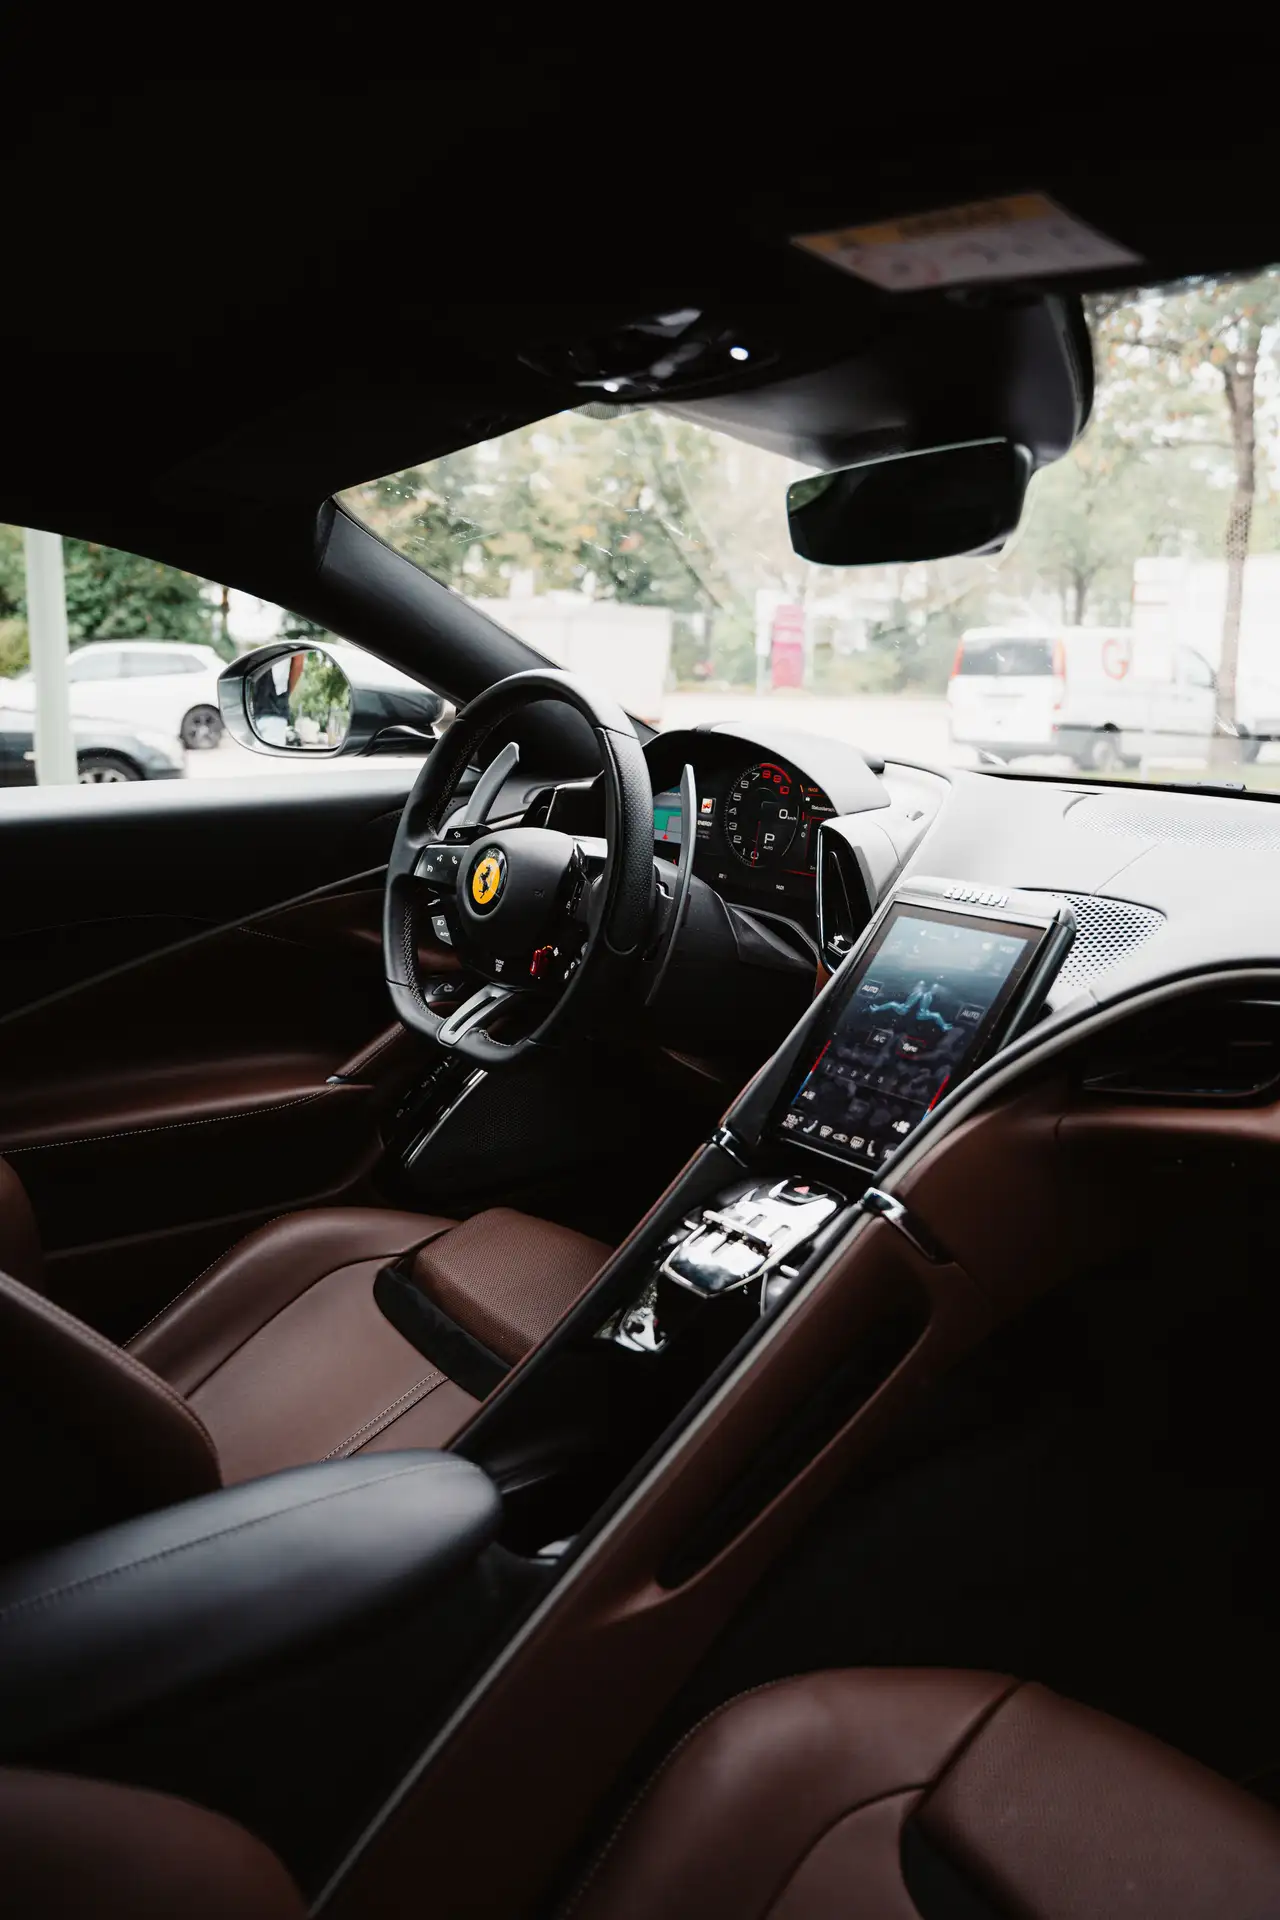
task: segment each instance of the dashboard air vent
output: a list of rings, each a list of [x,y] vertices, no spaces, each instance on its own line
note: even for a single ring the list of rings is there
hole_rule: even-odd
[[[1194,1015],[1170,1015],[1114,1042],[1107,1056],[1094,1060],[1084,1082],[1091,1092],[1136,1097],[1231,1104],[1264,1098],[1280,1088],[1280,1003],[1261,1000],[1237,1000],[1198,1009]]]
[[[833,833],[820,832],[817,898],[820,949],[824,965],[833,972],[848,955],[871,919],[873,904],[854,849]]]

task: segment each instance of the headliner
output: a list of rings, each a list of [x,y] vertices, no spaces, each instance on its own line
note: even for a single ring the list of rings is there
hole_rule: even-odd
[[[119,65],[27,105],[7,101],[0,132],[7,178],[23,188],[7,211],[11,289],[0,311],[7,370],[0,518],[103,539],[285,598],[270,548],[310,539],[319,503],[340,487],[426,459],[587,398],[520,362],[522,348],[583,336],[670,304],[712,304],[779,342],[774,381],[832,364],[923,304],[942,356],[960,304],[944,295],[887,296],[796,252],[787,235],[1039,187],[1144,258],[1141,271],[1095,276],[1090,285],[1251,268],[1280,255],[1271,132],[1253,120],[1209,148],[1204,128],[1180,143],[1148,75],[1091,76],[1086,53],[1064,52],[1022,93],[990,65],[960,88],[944,57],[929,74],[919,53],[857,63],[764,56],[732,73],[683,53],[676,82],[612,70],[594,41],[571,49],[519,44],[534,27],[497,21],[490,52],[428,40],[415,57],[395,19],[384,23],[376,70],[335,43],[329,72],[295,72],[284,95],[249,97],[243,73],[230,79],[231,117],[219,128],[213,112],[222,78],[212,61],[157,89],[114,47]],[[27,44],[9,52],[60,81],[52,49]],[[1104,89],[1123,84],[1124,120],[1113,128]]]

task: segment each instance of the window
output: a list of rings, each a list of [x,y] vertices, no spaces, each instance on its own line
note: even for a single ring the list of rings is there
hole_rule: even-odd
[[[743,704],[764,703],[773,719],[912,759],[972,766],[1010,755],[1045,772],[1092,764],[1100,731],[1126,733],[1124,777],[1185,780],[1204,770],[1280,789],[1280,269],[1246,278],[1102,294],[1086,303],[1097,372],[1094,416],[1076,448],[1032,478],[1023,523],[1002,554],[845,570],[800,561],[789,541],[783,496],[802,469],[780,456],[661,410],[593,403],[346,491],[342,505],[403,553],[555,661],[602,685],[634,713],[666,728],[748,719]],[[1199,710],[1172,709],[1180,646],[1201,656]],[[1001,643],[980,655],[961,640],[974,633]]]
[[[954,670],[956,674],[1014,678],[1051,676],[1053,672],[1052,640],[1010,637],[983,641],[967,635],[962,644]]]
[[[1182,671],[1187,684],[1194,688],[1205,689],[1213,689],[1216,683],[1213,671],[1201,655],[1191,649],[1183,649],[1181,656]]]
[[[129,677],[141,678],[202,672],[201,662],[191,656],[169,651],[151,645],[130,649],[123,653],[124,671]]]
[[[210,779],[315,773],[317,761],[304,753],[276,758],[246,750],[225,734],[218,707],[216,677],[221,665],[246,650],[280,639],[297,639],[301,645],[333,646],[346,669],[412,681],[274,605],[162,564],[94,543],[68,538],[62,542],[70,658],[67,666],[75,759],[82,783],[103,784],[129,780]],[[35,687],[29,664],[24,543],[21,529],[0,524],[0,707],[5,715],[0,741],[0,788],[31,784],[37,778],[34,757]],[[377,765],[417,771],[420,758],[380,758]],[[367,764],[354,759],[318,761],[340,772]]]
[[[124,671],[121,654],[113,651],[99,653],[90,648],[75,652],[70,659],[68,670],[69,679],[74,683],[119,679]]]

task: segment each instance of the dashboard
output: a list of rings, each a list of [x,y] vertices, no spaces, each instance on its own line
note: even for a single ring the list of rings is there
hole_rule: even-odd
[[[890,763],[843,743],[761,727],[754,733],[716,726],[657,735],[644,747],[654,792],[655,853],[670,860],[679,853],[678,782],[687,763],[698,795],[694,873],[729,901],[788,920],[811,941],[820,936],[819,905],[833,918],[832,870],[848,878],[848,935],[855,939],[892,887],[915,874],[1062,896],[1075,912],[1076,936],[1049,1001],[1049,1011],[1096,1002],[1183,970],[1273,963],[1280,952],[1280,801],[1086,780]],[[603,834],[603,793],[600,781],[576,781],[523,794],[531,819],[576,833]]]
[[[694,874],[728,900],[781,914],[811,937],[815,934],[819,835],[822,825],[846,812],[884,809],[892,801],[862,755],[840,743],[773,729],[752,738],[718,725],[656,736],[645,749],[654,788],[654,845],[657,856],[677,860],[683,833],[679,783],[685,766],[692,770],[695,799]],[[557,786],[526,817],[562,831],[603,834],[603,796],[597,781]]]

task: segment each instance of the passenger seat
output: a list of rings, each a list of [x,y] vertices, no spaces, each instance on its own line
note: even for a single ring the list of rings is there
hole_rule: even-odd
[[[1253,1797],[1154,1739],[1036,1685],[982,1672],[911,1670],[823,1672],[771,1685],[733,1700],[705,1721],[675,1751],[622,1823],[566,1911],[575,1920],[857,1920],[1273,1920],[1280,1911],[1280,1817]]]
[[[901,1670],[822,1673],[763,1688],[723,1706],[681,1743],[623,1822],[562,1914],[562,1920],[922,1920],[1273,1920],[1280,1908],[1280,1818],[1250,1796],[1148,1736],[1036,1686],[985,1673]],[[283,1867],[255,1838],[216,1814],[163,1795],[84,1779],[0,1771],[0,1875],[6,1920],[110,1913],[115,1919],[302,1920],[303,1904]],[[497,1920],[484,1901],[481,1877],[476,1912]]]

